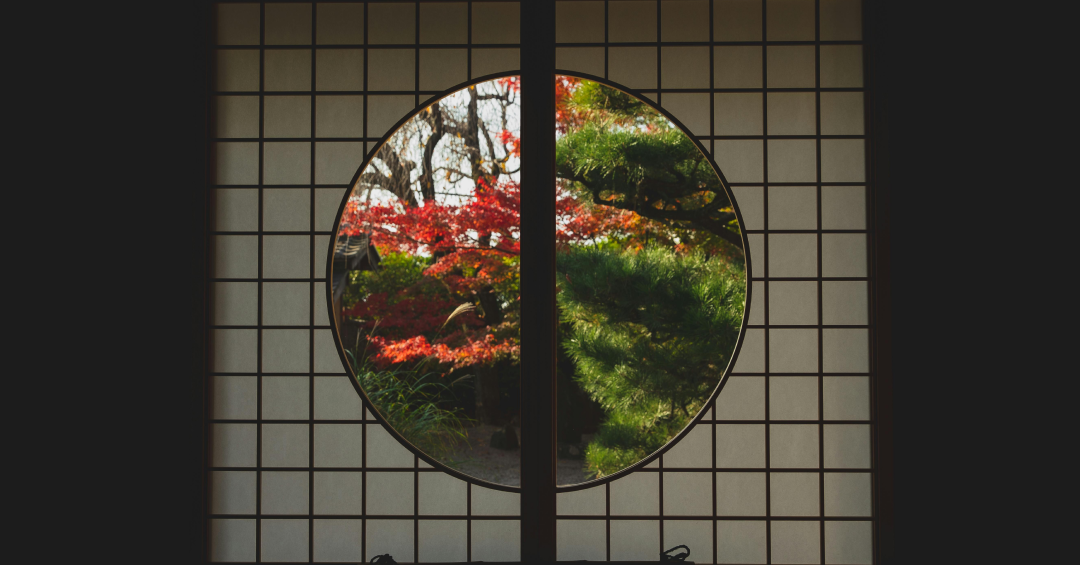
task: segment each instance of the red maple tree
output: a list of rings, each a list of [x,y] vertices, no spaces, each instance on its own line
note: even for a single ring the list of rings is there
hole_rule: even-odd
[[[360,236],[368,233],[380,254],[395,253],[431,258],[419,281],[394,292],[374,292],[344,309],[344,315],[361,323],[368,331],[369,358],[379,367],[436,359],[442,374],[477,365],[489,365],[500,359],[517,359],[519,354],[519,320],[520,184],[506,170],[510,157],[520,157],[521,145],[517,129],[507,127],[506,107],[515,103],[520,84],[517,76],[495,80],[503,105],[502,129],[497,124],[489,138],[487,159],[477,147],[471,154],[472,172],[471,194],[456,201],[427,197],[419,200],[410,192],[397,192],[397,200],[372,204],[357,191],[349,199],[341,221],[339,235]],[[617,233],[627,247],[640,248],[651,238],[672,238],[662,225],[625,210],[582,202],[559,180],[556,187],[556,237],[559,248],[579,243],[598,242]],[[562,135],[590,119],[589,112],[572,104],[572,97],[581,80],[560,75],[556,82],[556,125]],[[473,139],[478,147],[482,146],[484,121],[472,105],[470,117],[475,129],[471,132],[444,125],[442,116],[433,119],[431,110],[418,116],[466,140]],[[394,155],[386,155],[383,160],[392,164],[402,159]],[[474,101],[486,97],[473,89],[469,91]],[[497,154],[503,160],[490,165]],[[423,170],[435,170],[429,162]],[[436,104],[434,110],[448,112]]]
[[[507,125],[505,109],[521,86],[516,76],[495,80],[498,94],[477,94],[477,89],[470,89],[471,101],[502,97],[504,111],[501,128],[489,136],[487,160],[479,149],[484,140],[483,117],[472,105],[463,124],[473,124],[473,130],[451,125],[447,105],[431,107],[442,114],[432,118],[432,110],[417,116],[467,141],[472,138],[477,148],[461,151],[472,159],[472,188],[468,199],[415,198],[414,193],[397,190],[397,200],[372,203],[358,191],[349,198],[340,225],[339,236],[362,236],[368,233],[380,254],[396,253],[431,258],[419,281],[393,292],[372,293],[344,309],[343,314],[367,328],[369,358],[378,367],[436,359],[443,373],[476,365],[489,365],[501,359],[519,357],[519,269],[520,185],[511,174],[504,174],[510,158],[519,158],[521,149],[519,131]],[[557,192],[558,240],[561,245],[598,238],[615,228],[625,228],[629,215],[621,211],[583,206],[573,195],[559,187]],[[565,104],[578,80],[564,77],[558,81],[558,124],[562,132],[582,118]],[[379,153],[389,165],[405,161],[399,155]],[[495,154],[503,158],[496,166],[483,167]],[[436,168],[427,163],[425,171]]]

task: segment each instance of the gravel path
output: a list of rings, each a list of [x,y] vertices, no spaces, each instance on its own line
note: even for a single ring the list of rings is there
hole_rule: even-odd
[[[445,461],[450,467],[474,477],[495,483],[513,486],[520,486],[520,449],[504,450],[489,447],[490,437],[501,427],[489,425],[481,425],[467,429],[468,446],[462,445]],[[560,485],[576,484],[586,480],[584,461],[580,459],[559,459],[557,465],[557,480]],[[520,439],[520,428],[515,426],[515,431]]]

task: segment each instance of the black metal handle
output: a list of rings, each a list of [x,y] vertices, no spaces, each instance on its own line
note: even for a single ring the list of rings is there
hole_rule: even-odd
[[[678,545],[660,554],[660,561],[664,562],[685,561],[690,554],[689,548],[685,545]],[[674,551],[679,549],[686,549],[685,553],[681,553],[676,555],[669,555]]]

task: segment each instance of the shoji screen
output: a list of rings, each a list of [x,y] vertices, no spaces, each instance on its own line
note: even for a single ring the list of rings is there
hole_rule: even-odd
[[[557,1],[557,68],[603,77],[653,100],[674,115],[709,150],[734,189],[750,242],[752,297],[746,342],[714,409],[683,440],[648,468],[602,486],[558,495],[558,555],[561,560],[656,560],[662,550],[682,543],[691,547],[691,561],[713,563],[872,563],[874,532],[871,389],[872,384],[869,238],[873,232],[866,213],[873,189],[867,184],[861,3],[857,0]]]
[[[867,213],[874,195],[868,177],[861,2],[856,0],[557,1],[557,65],[560,70],[605,78],[662,105],[708,148],[734,189],[750,241],[752,300],[746,342],[715,407],[682,441],[647,468],[599,487],[558,494],[557,552],[560,560],[657,560],[662,549],[686,543],[697,563],[872,563],[875,533],[873,434],[873,226]],[[209,557],[211,561],[356,562],[387,552],[399,561],[518,560],[519,496],[474,486],[426,467],[367,416],[334,349],[325,302],[324,261],[337,206],[364,157],[392,125],[431,96],[472,77],[518,68],[518,2],[372,2],[366,3],[221,3],[215,7],[212,258],[208,433]]]
[[[518,560],[519,495],[476,487],[428,467],[395,441],[364,409],[335,350],[325,303],[325,260],[338,205],[365,156],[399,119],[437,93],[475,77],[518,68],[519,12],[518,2],[224,3],[216,5],[213,93],[213,244],[209,434],[209,557],[211,561],[365,562],[375,554],[391,553],[398,561]]]

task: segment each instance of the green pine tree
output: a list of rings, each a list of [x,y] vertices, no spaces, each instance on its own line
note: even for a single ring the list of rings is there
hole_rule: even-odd
[[[742,323],[746,286],[740,229],[722,183],[692,140],[646,104],[622,92],[583,80],[568,103],[584,120],[557,140],[556,168],[560,181],[586,203],[631,211],[648,219],[654,236],[644,248],[624,249],[618,234],[594,247],[570,247],[557,254],[561,345],[575,365],[574,381],[600,404],[606,415],[585,453],[588,469],[600,476],[621,470],[660,448],[691,421],[713,392],[730,360]]]
[[[586,453],[587,464],[601,475],[614,472],[654,451],[682,428],[699,411],[719,381],[729,361],[741,327],[745,297],[745,273],[741,264],[698,252],[683,254],[656,247],[640,251],[615,252],[601,248],[575,248],[557,255],[560,315],[571,330],[563,336],[562,345],[576,363],[576,382],[609,414]]]
[[[567,104],[585,119],[582,125],[559,137],[556,143],[556,174],[583,201],[633,212],[687,236],[709,234],[741,250],[742,242],[734,211],[719,178],[693,141],[659,113],[626,93],[584,80]]]

